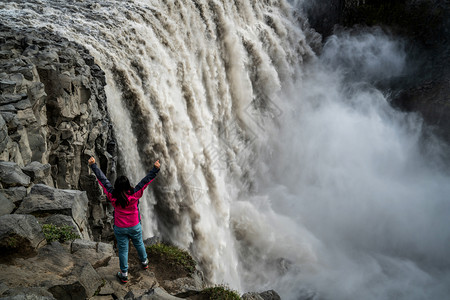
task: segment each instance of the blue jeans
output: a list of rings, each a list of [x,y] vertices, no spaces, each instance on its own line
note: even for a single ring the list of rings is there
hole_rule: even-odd
[[[140,223],[135,226],[126,228],[121,228],[114,225],[114,232],[117,242],[118,250],[119,254],[120,268],[122,272],[128,272],[128,253],[129,239],[131,239],[138,253],[141,262],[145,262],[147,258],[147,254],[145,248],[142,237],[142,229]]]

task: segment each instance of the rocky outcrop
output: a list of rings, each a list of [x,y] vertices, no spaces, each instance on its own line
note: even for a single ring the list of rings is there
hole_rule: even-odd
[[[40,183],[45,184],[51,186],[53,186],[53,182],[51,176],[51,168],[50,164],[40,164],[42,163],[35,161],[33,161],[21,169],[23,170],[22,171],[30,177],[31,182],[35,183],[36,184]]]
[[[3,187],[25,186],[29,186],[30,182],[30,177],[25,174],[21,170],[18,165],[12,162],[0,161],[0,181]]]
[[[268,290],[270,291],[267,291],[259,293],[251,292],[243,294],[242,297],[243,300],[281,300],[281,298],[278,294],[278,293],[272,290]]]
[[[7,215],[0,216],[0,251],[4,259],[9,254],[14,254],[27,255],[32,254],[41,246],[45,244],[45,239],[40,225],[34,216],[28,215],[9,214]]]
[[[66,190],[56,189],[42,184],[38,184],[33,186],[30,193],[22,202],[16,213],[23,214],[31,214],[42,217],[51,214],[61,214],[71,217],[77,226],[77,228],[81,235],[85,239],[90,239],[87,216],[88,208],[88,200],[85,192],[74,190]]]
[[[23,168],[35,160],[43,165],[50,164],[52,179],[55,187],[66,189],[80,189],[80,176],[90,174],[83,163],[91,155],[96,155],[104,172],[114,171],[115,148],[110,146],[115,144],[106,107],[106,98],[104,90],[105,80],[103,71],[96,65],[92,56],[81,46],[48,32],[44,29],[15,29],[0,25],[0,160],[14,162]],[[38,176],[48,177],[46,166]]]

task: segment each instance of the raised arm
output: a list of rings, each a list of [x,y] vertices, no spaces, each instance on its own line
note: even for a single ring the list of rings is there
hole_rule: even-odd
[[[140,197],[147,186],[153,181],[160,169],[160,165],[159,160],[157,160],[154,165],[152,169],[138,184],[135,188],[134,190],[134,194],[139,193],[138,197],[139,196]]]
[[[98,182],[99,182],[108,198],[109,199],[111,199],[113,188],[112,184],[110,182],[106,177],[99,167],[96,165],[95,160],[92,156],[89,160],[89,163],[90,167],[94,173],[97,178]]]

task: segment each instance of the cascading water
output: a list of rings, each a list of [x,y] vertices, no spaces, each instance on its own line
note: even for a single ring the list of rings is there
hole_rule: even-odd
[[[309,31],[285,1],[79,1],[16,1],[0,2],[1,22],[14,27],[43,27],[84,45],[106,73],[108,108],[115,130],[125,172],[135,184],[158,157],[162,163],[162,171],[144,202],[143,220],[145,237],[160,234],[192,252],[199,261],[208,279],[215,283],[226,283],[240,291],[274,288],[286,299],[441,299],[450,293],[450,260],[446,254],[450,241],[449,177],[438,160],[440,148],[438,140],[421,143],[422,124],[419,117],[394,111],[388,104],[385,96],[369,83],[403,74],[405,55],[400,43],[375,30],[359,34],[334,36],[326,44],[319,58],[314,55],[310,45],[317,36]]]

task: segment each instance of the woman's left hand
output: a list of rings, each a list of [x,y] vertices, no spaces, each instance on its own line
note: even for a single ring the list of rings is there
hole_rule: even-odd
[[[90,157],[90,159],[88,161],[89,165],[91,165],[95,163],[95,158],[94,157]]]

